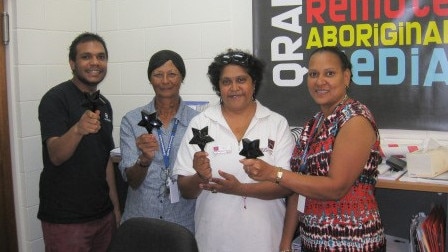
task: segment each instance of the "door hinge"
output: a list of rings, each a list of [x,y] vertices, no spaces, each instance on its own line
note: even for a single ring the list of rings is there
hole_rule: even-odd
[[[9,15],[7,12],[3,12],[2,14],[1,12],[2,28],[2,40],[4,45],[8,45],[10,40],[9,35]]]

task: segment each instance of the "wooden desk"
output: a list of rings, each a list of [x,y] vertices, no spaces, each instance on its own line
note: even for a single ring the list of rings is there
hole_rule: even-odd
[[[448,193],[448,185],[435,184],[416,182],[409,182],[394,180],[380,180],[380,178],[377,182],[376,187],[379,188],[390,189],[405,190],[416,191],[429,192],[444,193]]]

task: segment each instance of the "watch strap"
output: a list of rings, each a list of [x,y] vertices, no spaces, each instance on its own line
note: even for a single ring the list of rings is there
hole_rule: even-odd
[[[142,164],[142,162],[140,158],[140,156],[137,160],[137,162],[136,162],[138,166],[142,167],[143,168],[148,168],[150,164],[150,162],[147,164]]]
[[[280,167],[279,166],[276,174],[275,183],[278,184],[279,184],[283,176],[283,169]]]

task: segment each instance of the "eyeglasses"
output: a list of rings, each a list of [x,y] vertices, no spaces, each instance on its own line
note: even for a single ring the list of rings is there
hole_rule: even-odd
[[[237,52],[235,53],[231,53],[225,54],[219,57],[218,58],[219,61],[224,64],[236,63],[245,65],[249,63],[248,62],[250,57],[248,54]]]

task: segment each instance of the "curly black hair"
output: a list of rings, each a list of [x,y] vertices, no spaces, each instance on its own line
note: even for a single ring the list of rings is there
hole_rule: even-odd
[[[221,75],[223,68],[229,64],[238,65],[244,68],[252,79],[255,85],[254,97],[258,91],[263,79],[264,63],[259,59],[255,57],[251,54],[238,49],[229,49],[225,52],[220,54],[215,57],[213,62],[209,65],[207,75],[209,78],[212,85],[213,89],[219,97],[221,96],[219,86],[219,82]]]

